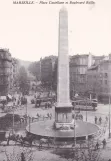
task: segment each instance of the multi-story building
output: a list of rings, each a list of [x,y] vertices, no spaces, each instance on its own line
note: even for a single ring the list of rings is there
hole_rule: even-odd
[[[12,60],[11,55],[8,49],[0,49],[0,95],[3,96],[8,94],[10,89],[11,79],[10,80],[11,72],[11,68]]]
[[[99,81],[101,85],[101,90],[99,94],[99,98],[101,101],[108,102],[109,96],[109,95],[111,92],[111,60],[109,59],[110,60],[105,60],[100,63],[98,67]]]
[[[93,61],[95,65],[99,65],[101,61],[102,61],[106,59],[106,56],[102,55],[104,56],[92,56]]]
[[[89,66],[91,66],[92,62],[92,55],[90,54],[86,54],[82,55],[75,55],[70,58],[70,83],[71,91],[74,93],[72,94],[77,93],[81,93],[81,94],[85,92],[86,90],[86,72]]]
[[[87,76],[86,83],[86,91],[87,95],[92,97],[93,98],[97,98],[97,97],[101,91],[101,84],[99,80],[98,67],[98,65],[92,65],[86,72],[86,78]]]
[[[14,86],[18,85],[16,83],[18,71],[19,71],[19,66],[20,68],[19,62],[16,58],[12,58],[11,71],[11,84],[10,88],[11,90]]]
[[[40,63],[41,65],[40,66],[41,70],[40,68],[41,72],[41,80],[42,84],[44,84],[46,86],[51,86],[52,85],[53,77],[53,73],[55,64],[57,57],[55,56],[50,56],[48,57],[43,58],[45,59],[41,59]]]
[[[110,59],[108,60],[104,60],[99,63],[99,64],[88,69],[87,74],[87,91],[93,95],[96,95],[99,101],[104,102],[108,102],[109,96],[110,93],[111,95],[111,61]]]

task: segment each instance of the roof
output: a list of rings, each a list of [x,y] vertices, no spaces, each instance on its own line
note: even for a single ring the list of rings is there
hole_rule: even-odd
[[[89,68],[87,69],[90,70],[97,70],[98,69],[98,65],[94,65]]]

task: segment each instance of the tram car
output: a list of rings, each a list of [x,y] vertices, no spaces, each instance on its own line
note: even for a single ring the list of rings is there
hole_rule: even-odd
[[[73,108],[74,110],[78,110],[91,111],[89,110],[96,111],[97,110],[97,106],[98,104],[97,99],[91,99],[93,100],[87,99],[83,99],[85,100],[73,100],[72,102]]]

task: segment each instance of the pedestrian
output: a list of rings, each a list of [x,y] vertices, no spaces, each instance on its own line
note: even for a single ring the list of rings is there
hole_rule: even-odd
[[[48,112],[47,115],[48,119],[50,116]]]
[[[50,104],[50,108],[52,108],[52,101]]]
[[[49,109],[50,105],[48,101],[47,106],[48,110]]]
[[[106,122],[108,122],[108,117],[106,115]]]
[[[97,119],[98,119],[96,115],[95,117],[95,124],[97,124]]]
[[[9,135],[7,139],[7,146],[9,146],[10,136],[10,132]]]
[[[99,145],[98,140],[95,147],[95,150],[98,150],[99,149]]]
[[[20,100],[19,102],[19,98],[17,102],[17,103],[19,107]]]
[[[25,158],[25,156],[23,152],[21,154],[21,161],[26,161]]]
[[[103,145],[103,149],[107,148],[106,147],[106,139],[105,139],[102,141]]]
[[[37,119],[38,118],[41,116],[37,113],[36,117],[37,115]]]
[[[81,113],[81,119],[83,122],[83,115]]]
[[[100,125],[102,122],[102,118],[100,116],[99,121]]]
[[[51,121],[52,116],[51,112],[49,115]]]
[[[47,109],[47,103],[45,103],[45,109]]]

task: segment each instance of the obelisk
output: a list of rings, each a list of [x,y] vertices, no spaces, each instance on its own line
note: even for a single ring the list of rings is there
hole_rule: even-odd
[[[57,103],[55,109],[55,122],[57,126],[64,124],[70,124],[72,121],[72,106],[70,100],[69,80],[69,63],[68,46],[68,13],[65,7],[64,7],[60,10],[59,15],[59,32],[58,55],[58,65],[57,88]]]

